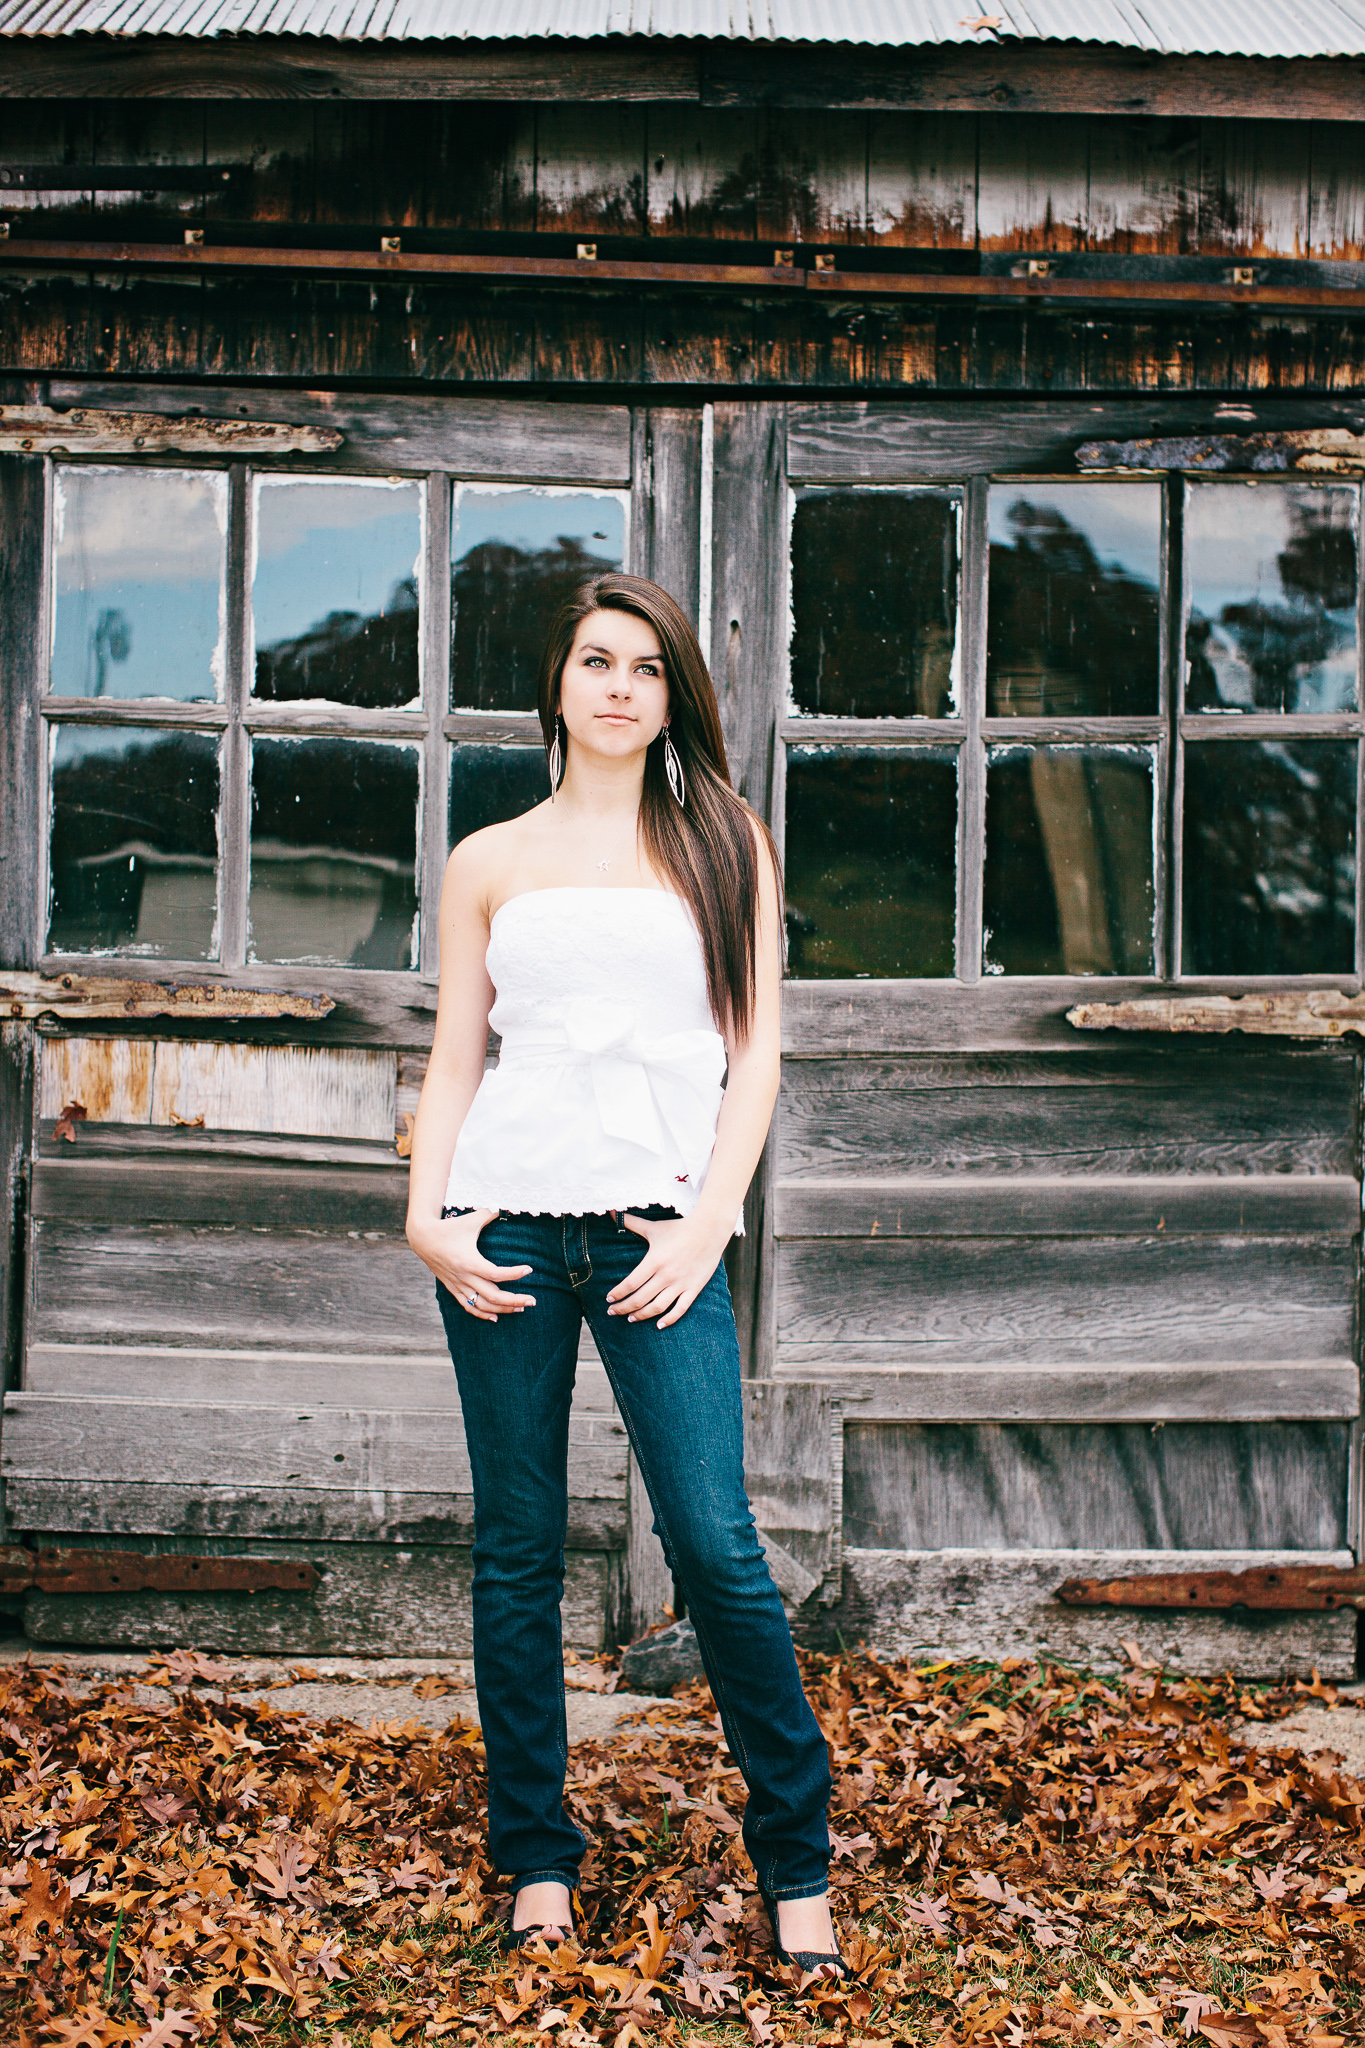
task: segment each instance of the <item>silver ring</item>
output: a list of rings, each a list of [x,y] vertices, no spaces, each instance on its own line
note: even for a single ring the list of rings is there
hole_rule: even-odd
[[[476,1295],[472,1293],[466,1298],[467,1302],[467,1305],[472,1306],[476,1305],[477,1299]]]

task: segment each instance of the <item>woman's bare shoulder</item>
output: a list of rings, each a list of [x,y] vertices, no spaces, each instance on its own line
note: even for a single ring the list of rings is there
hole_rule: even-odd
[[[460,840],[449,856],[446,871],[446,886],[459,900],[476,902],[485,909],[508,893],[507,881],[534,846],[541,828],[538,813],[544,806],[539,806],[516,818],[483,827]]]

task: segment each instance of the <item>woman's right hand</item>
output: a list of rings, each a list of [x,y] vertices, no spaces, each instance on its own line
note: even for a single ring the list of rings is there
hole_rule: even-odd
[[[497,1283],[522,1279],[534,1269],[528,1265],[499,1268],[483,1257],[478,1248],[479,1233],[501,1212],[483,1207],[455,1217],[420,1221],[409,1219],[406,1235],[411,1247],[472,1318],[496,1323],[500,1315],[519,1312],[536,1304],[532,1296],[504,1292]]]

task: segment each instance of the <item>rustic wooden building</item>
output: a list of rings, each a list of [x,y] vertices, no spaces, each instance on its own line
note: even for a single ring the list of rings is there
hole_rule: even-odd
[[[797,1623],[808,1641],[1113,1660],[1120,1637],[1192,1667],[1353,1669],[1355,1614],[1121,1614],[1059,1605],[1060,1580],[1143,1570],[1349,1560],[1360,1551],[1359,1296],[1361,1113],[1361,498],[1365,422],[1365,14],[1336,0],[1306,0],[1275,23],[1067,4],[955,20],[919,0],[760,9],[442,0],[379,11],[141,0],[2,0],[0,19],[0,1125],[6,1169],[4,1541],[144,1559],[63,1585],[54,1565],[7,1601],[33,1641],[448,1653],[467,1645],[469,1476],[431,1285],[404,1245],[402,1132],[431,1038],[440,868],[459,835],[540,797],[533,663],[545,611],[590,565],[622,564],[668,583],[700,618],[741,786],[785,841],[791,929],[783,1099],[733,1274],[746,1355],[751,1493]],[[668,1592],[621,1428],[588,1347],[573,1419],[567,1634],[583,1648],[638,1632]],[[1086,1028],[1069,1010],[1121,1002],[1143,1031]],[[1278,996],[1232,1033],[1210,997]]]

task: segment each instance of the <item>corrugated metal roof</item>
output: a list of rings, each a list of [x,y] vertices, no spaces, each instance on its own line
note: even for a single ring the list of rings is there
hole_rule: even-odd
[[[1365,54],[1365,0],[1198,0],[1089,0],[983,0],[875,0],[0,0],[0,35],[303,36],[342,40],[518,40],[623,36],[902,47],[949,44],[990,44],[995,38],[968,25],[980,12],[999,20],[999,36],[1030,42],[1084,42],[1165,54],[1305,57]]]

